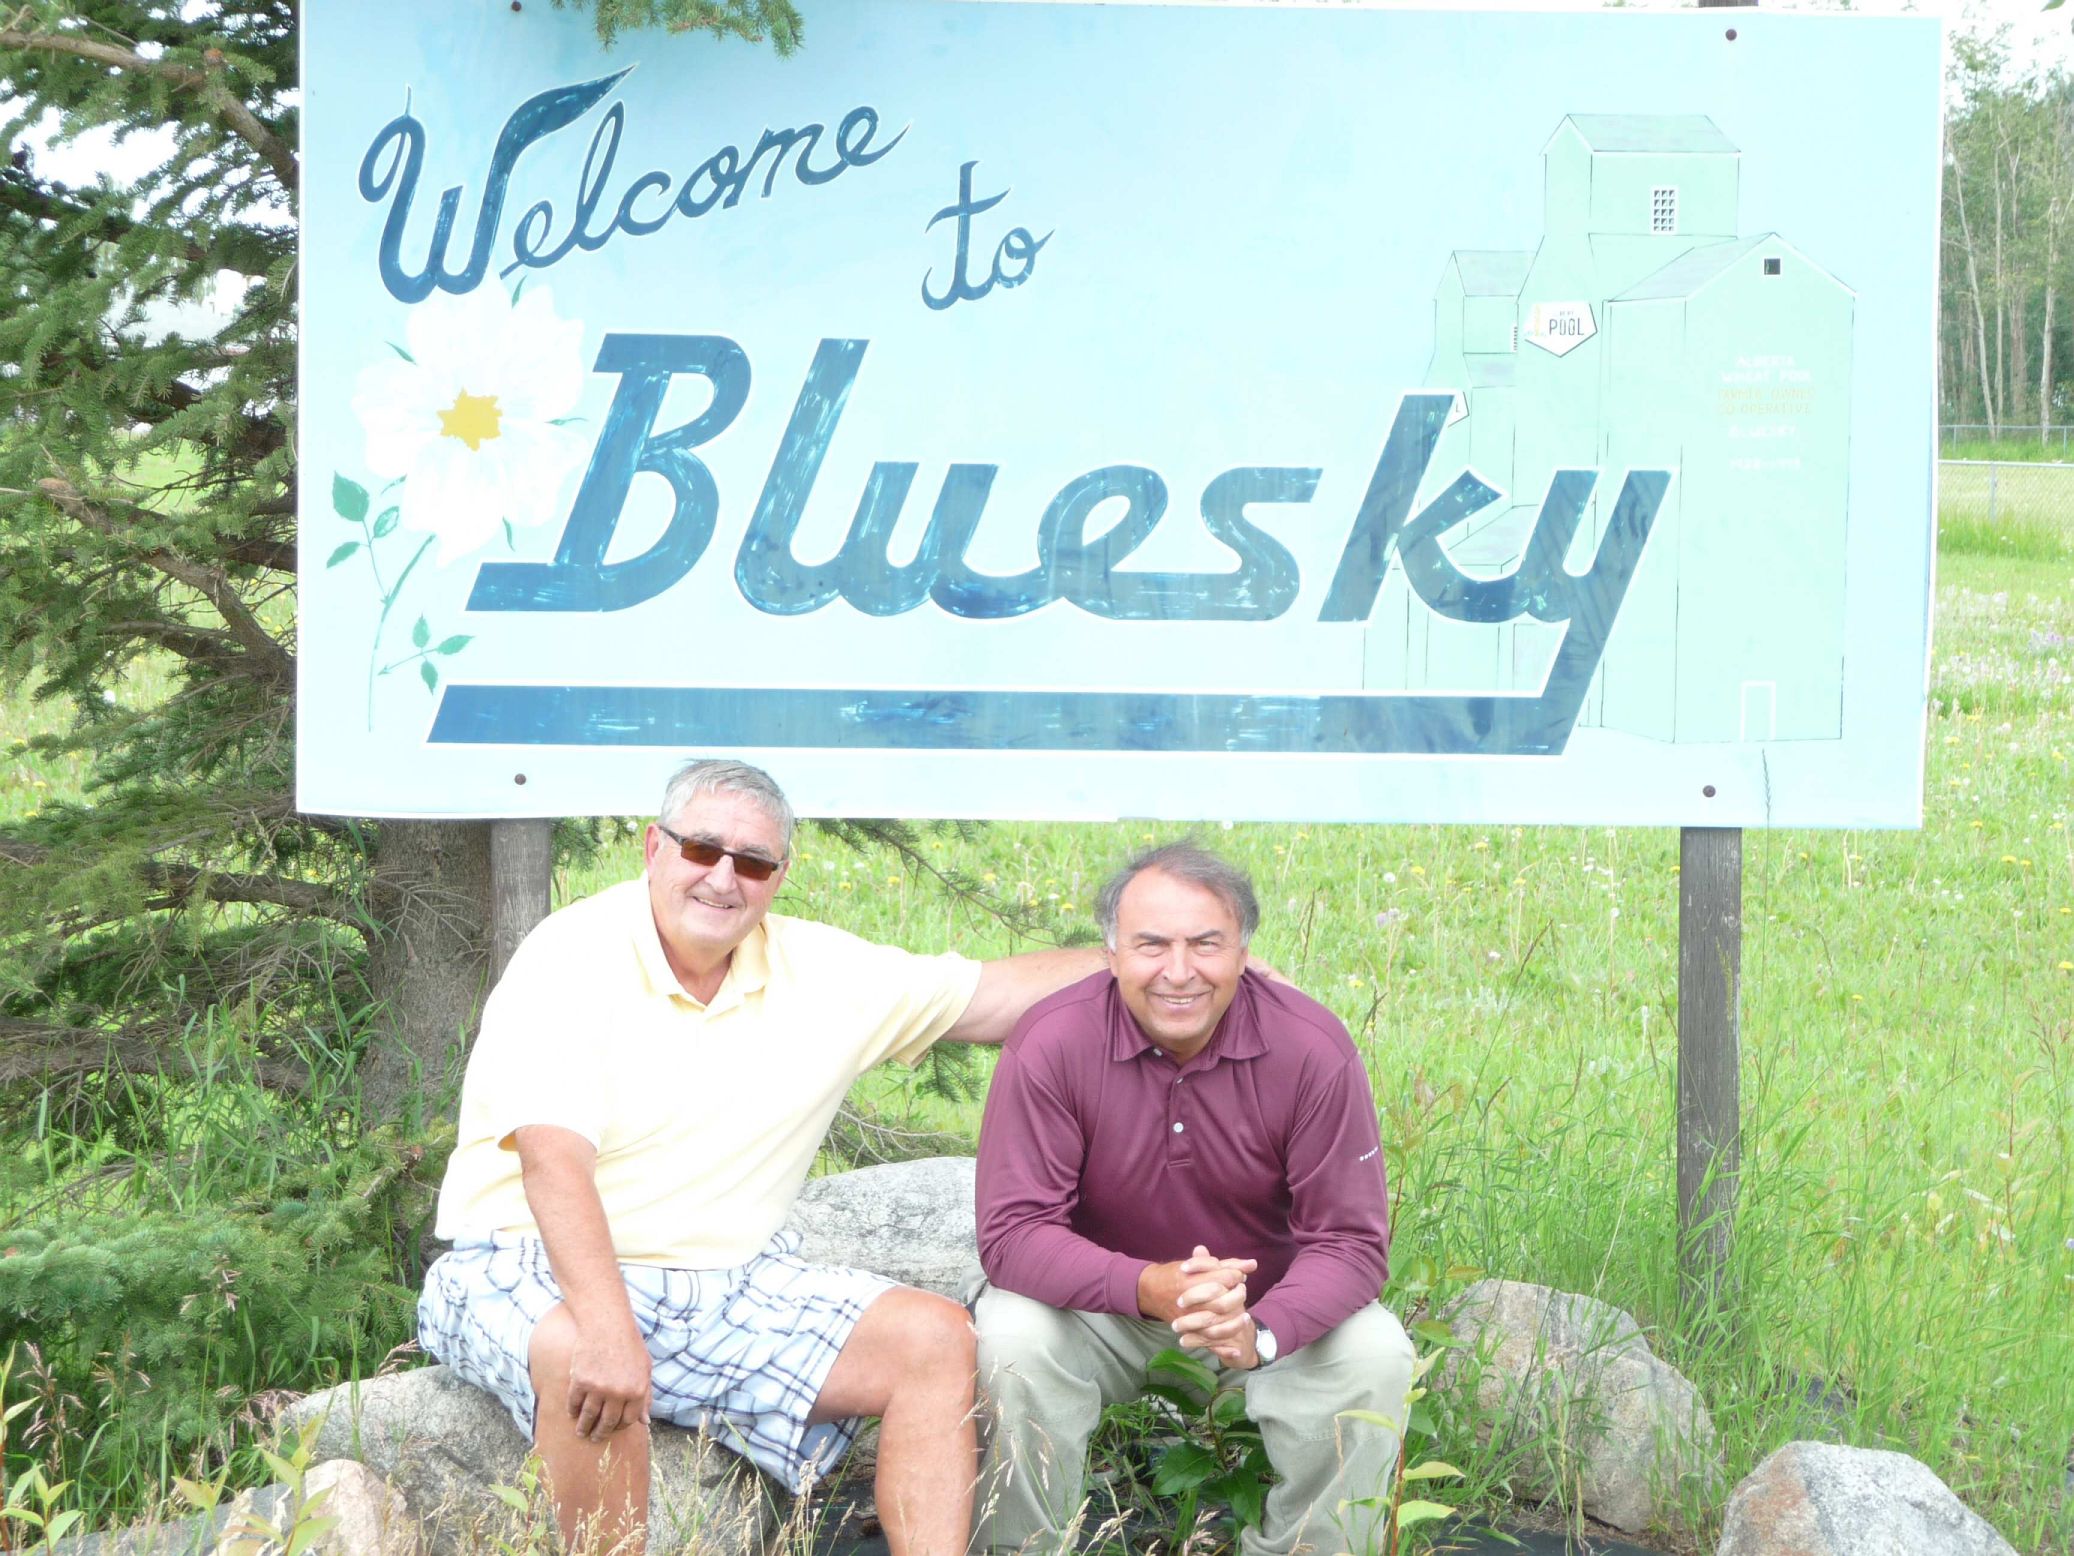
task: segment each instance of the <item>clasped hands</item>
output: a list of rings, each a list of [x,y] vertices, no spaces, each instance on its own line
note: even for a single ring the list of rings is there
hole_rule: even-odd
[[[1255,1340],[1257,1326],[1248,1309],[1245,1278],[1258,1267],[1254,1259],[1220,1259],[1198,1244],[1188,1259],[1149,1266],[1138,1277],[1139,1310],[1144,1317],[1168,1321],[1184,1350],[1207,1350],[1227,1367],[1248,1371],[1259,1364]]]

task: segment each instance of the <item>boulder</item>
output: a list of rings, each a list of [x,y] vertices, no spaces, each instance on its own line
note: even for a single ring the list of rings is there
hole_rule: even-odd
[[[432,1556],[458,1556],[463,1550],[489,1547],[478,1535],[514,1517],[493,1488],[521,1488],[529,1445],[500,1404],[444,1367],[434,1366],[345,1385],[307,1397],[284,1412],[281,1425],[290,1434],[319,1422],[311,1451],[316,1459],[355,1459],[395,1488],[421,1524]],[[656,1422],[652,1429],[651,1550],[663,1554],[691,1544],[716,1556],[759,1552],[774,1523],[770,1497],[757,1473],[735,1455],[697,1434]]]
[[[1965,1506],[1930,1468],[1906,1454],[1801,1440],[1776,1449],[1737,1486],[1729,1501],[1716,1556],[2015,1556],[2013,1549],[1988,1523]]]
[[[1628,1532],[1677,1523],[1683,1506],[1712,1500],[1724,1478],[1710,1416],[1689,1381],[1654,1355],[1631,1315],[1595,1299],[1523,1283],[1485,1279],[1467,1290],[1441,1314],[1465,1346],[1449,1352],[1436,1380],[1438,1389],[1452,1394],[1471,1383],[1477,1439],[1520,1455],[1512,1476],[1517,1489],[1542,1496],[1576,1486],[1586,1514]]]
[[[232,1514],[233,1501],[225,1500],[210,1511],[167,1519],[151,1519],[119,1528],[68,1536],[48,1547],[48,1556],[209,1556]],[[273,1519],[286,1504],[287,1487],[271,1484],[243,1494],[251,1499],[247,1506],[262,1519]]]
[[[399,1493],[363,1464],[342,1458],[311,1465],[304,1475],[299,1497],[283,1498],[283,1487],[271,1486],[241,1493],[234,1499],[213,1556],[269,1556],[287,1548],[304,1519],[333,1519],[329,1527],[303,1548],[314,1556],[417,1556],[420,1534]]]
[[[811,1262],[868,1269],[905,1284],[962,1300],[979,1275],[974,1204],[975,1161],[971,1158],[939,1157],[873,1166],[810,1181],[801,1193],[788,1224],[802,1234],[801,1255]]]

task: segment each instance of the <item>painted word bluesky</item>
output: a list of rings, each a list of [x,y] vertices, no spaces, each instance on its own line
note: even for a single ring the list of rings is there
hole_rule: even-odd
[[[791,546],[870,343],[824,338],[810,365],[734,562],[739,591],[769,615],[804,615],[841,598],[867,616],[898,616],[930,602],[955,617],[1014,618],[1063,600],[1104,619],[1130,621],[1265,621],[1287,613],[1301,586],[1296,557],[1246,516],[1251,506],[1308,504],[1323,472],[1310,466],[1237,466],[1212,478],[1199,499],[1204,528],[1238,557],[1238,567],[1225,573],[1129,571],[1123,566],[1167,516],[1167,483],[1143,465],[1108,465],[1069,479],[1037,519],[1037,566],[1016,574],[983,574],[965,560],[999,467],[961,462],[949,466],[919,550],[908,564],[892,564],[887,548],[919,468],[914,462],[875,462],[841,550],[827,562],[802,563]],[[468,604],[476,612],[625,611],[671,588],[699,562],[716,531],[721,497],[713,473],[693,451],[726,431],[747,403],[750,360],[739,343],[722,336],[618,333],[606,335],[595,367],[620,379],[552,561],[481,563]],[[1351,526],[1318,619],[1352,623],[1367,620],[1394,552],[1421,599],[1439,616],[1467,622],[1587,622],[1602,646],[1669,482],[1667,471],[1630,471],[1589,570],[1574,576],[1562,565],[1598,477],[1592,470],[1560,470],[1551,481],[1520,567],[1502,578],[1463,575],[1441,547],[1441,537],[1503,495],[1466,471],[1414,516],[1411,507],[1453,403],[1451,394],[1405,394]],[[606,561],[635,474],[658,473],[671,485],[674,507],[662,534],[640,555]],[[712,386],[710,403],[694,420],[660,432],[654,424],[674,377],[703,376]],[[1121,499],[1125,514],[1094,539],[1087,523],[1101,504]]]

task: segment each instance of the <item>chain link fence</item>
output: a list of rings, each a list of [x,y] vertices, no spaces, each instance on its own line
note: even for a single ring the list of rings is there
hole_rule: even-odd
[[[1983,455],[2008,459],[2074,461],[2074,424],[2038,426],[1967,424],[1944,424],[1939,429],[1940,452],[1947,457],[1977,457]]]
[[[2074,563],[2074,461],[1942,459],[1938,471],[1939,549]]]

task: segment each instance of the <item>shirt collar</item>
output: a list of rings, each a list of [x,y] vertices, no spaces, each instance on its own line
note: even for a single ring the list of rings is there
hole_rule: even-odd
[[[679,982],[669,963],[657,929],[644,877],[629,884],[637,906],[630,929],[630,940],[648,995],[657,998],[681,998],[697,1004]],[[770,975],[768,913],[731,955],[728,973],[706,1009],[717,1010],[733,1004],[768,985]]]
[[[1220,1061],[1257,1058],[1269,1051],[1261,1026],[1257,1001],[1259,975],[1247,970],[1242,974],[1238,991],[1206,1048],[1189,1063],[1213,1064]],[[1110,1011],[1108,1057],[1114,1061],[1127,1061],[1158,1048],[1143,1033],[1122,1001],[1112,977],[1108,998]]]

